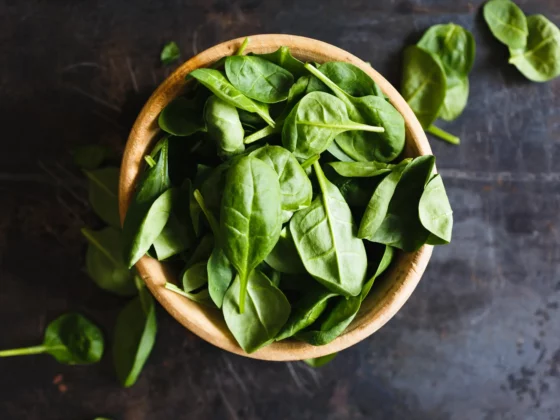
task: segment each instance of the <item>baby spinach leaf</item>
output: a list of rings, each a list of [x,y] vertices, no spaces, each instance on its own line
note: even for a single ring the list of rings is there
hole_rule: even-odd
[[[287,70],[295,77],[300,77],[306,75],[307,73],[304,68],[304,63],[297,59],[292,56],[288,47],[283,46],[279,48],[279,49],[272,53],[255,55],[269,61]]]
[[[328,152],[334,157],[340,161],[347,162],[355,162],[355,160],[344,152],[336,142],[333,142],[327,149]]]
[[[225,186],[221,204],[220,229],[223,250],[226,255],[239,274],[240,288],[239,305],[242,313],[244,309],[245,293],[248,277],[251,272],[271,251],[279,238],[281,227],[281,192],[277,174],[269,165],[254,157],[246,156],[236,161],[230,168],[227,173]]]
[[[151,352],[154,344],[157,331],[157,325],[155,309],[155,305],[152,297],[144,286],[139,291],[139,296],[130,301],[120,313],[117,319],[114,332],[113,343],[113,359],[118,379],[124,387],[130,387],[136,382],[140,374],[145,363]]]
[[[354,97],[360,97],[372,95],[383,97],[383,93],[379,87],[370,76],[358,67],[352,64],[344,62],[328,62],[319,66],[318,70],[322,73],[346,93]]]
[[[159,127],[164,131],[175,136],[189,136],[200,131],[206,131],[204,120],[196,101],[187,99],[182,97],[179,97],[168,104],[161,112],[158,118]]]
[[[552,22],[542,15],[532,15],[527,18],[527,24],[529,32],[525,48],[510,48],[510,56],[509,63],[515,65],[520,72],[530,80],[538,82],[546,82],[560,75],[560,29]]]
[[[186,292],[172,283],[166,282],[165,284],[165,288],[202,305],[211,308],[215,308],[211,299],[210,298],[208,289],[203,289],[195,293]]]
[[[127,268],[122,255],[122,240],[120,231],[112,227],[107,227],[99,231],[95,231],[85,228],[80,231],[89,243],[86,255],[86,271],[93,281],[102,289],[118,295],[127,296],[135,295],[137,291],[134,283],[133,272]]]
[[[270,280],[258,270],[253,270],[244,286],[239,275],[236,277],[225,296],[223,304],[223,312],[226,324],[241,347],[248,353],[252,353],[273,340],[287,320],[290,313],[290,305],[282,291],[272,284]],[[244,295],[241,290],[246,287],[247,301],[243,310],[239,297]]]
[[[378,162],[330,162],[329,164],[339,175],[346,177],[372,177],[384,174],[389,173],[395,165]]]
[[[365,278],[367,266],[367,258],[363,242],[355,236],[356,230],[351,211],[337,187],[332,184],[325,176],[318,162],[314,162],[314,167],[321,193],[310,206],[297,212],[290,221],[290,230],[296,247],[306,269],[315,279],[331,291],[348,296],[355,296],[359,294]]]
[[[211,254],[207,265],[208,287],[209,295],[218,308],[221,308],[223,303],[224,297],[234,278],[235,274],[233,267],[229,260],[223,251],[221,247],[215,247]]]
[[[282,209],[288,211],[296,211],[310,205],[312,197],[312,185],[307,175],[293,154],[282,147],[278,146],[264,146],[250,153],[250,155],[261,160],[266,163],[274,169],[278,175],[282,197]]]
[[[391,263],[393,259],[394,255],[394,248],[390,246],[386,245],[380,261],[375,272],[371,278],[365,283],[360,296],[362,301],[367,297],[372,287],[374,282],[379,276],[385,272]]]
[[[82,315],[75,313],[69,313],[61,316],[50,323],[45,331],[44,341],[41,345],[24,348],[5,350],[0,351],[0,357],[4,357],[48,353],[60,363],[65,364],[90,364],[98,362],[102,357],[104,349],[104,340],[101,330],[93,323]]]
[[[469,82],[467,77],[457,77],[451,76],[446,79],[447,89],[443,105],[440,111],[439,117],[447,121],[451,121],[457,118],[463,111],[467,104],[469,93]]]
[[[445,243],[449,243],[451,240],[453,221],[453,212],[449,203],[448,199],[442,179],[440,175],[435,175],[426,186],[420,199],[419,206],[419,217],[421,222],[425,229]]]
[[[267,256],[264,261],[275,270],[281,273],[295,274],[300,273],[306,273],[305,268],[298,253],[289,229],[287,227],[283,227],[280,234],[278,241],[271,252]]]
[[[278,341],[294,336],[296,333],[313,324],[317,319],[326,309],[328,300],[338,295],[322,288],[315,288],[315,289],[307,293],[298,301],[294,305],[287,321],[276,338],[276,341]]]
[[[375,188],[376,182],[375,178],[373,181],[369,178],[351,178],[340,175],[329,165],[324,167],[325,174],[330,181],[337,187],[347,203],[352,207],[366,207]]]
[[[169,190],[170,184],[168,173],[168,139],[162,143],[161,149],[157,157],[157,164],[152,168],[148,168],[138,186],[134,197],[128,209],[123,226],[123,237],[125,261],[130,267],[136,263],[141,256],[145,254],[159,235],[166,224],[172,204],[173,190]]]
[[[196,263],[189,267],[183,272],[182,277],[183,290],[188,293],[194,292],[199,289],[208,284],[207,265],[207,261],[202,261]]]
[[[212,69],[201,68],[193,71],[189,76],[193,77],[206,87],[218,97],[231,105],[252,113],[256,113],[262,117],[269,125],[274,126],[275,124],[269,114],[268,105],[256,102],[244,95],[230,83],[220,71]]]
[[[225,69],[227,77],[233,86],[246,96],[252,99],[269,104],[281,102],[287,99],[290,88],[294,82],[294,77],[290,72],[279,66],[263,58],[256,56],[231,56],[226,59],[225,65]]]
[[[72,153],[74,162],[77,166],[83,169],[90,170],[97,169],[104,162],[109,159],[115,158],[117,157],[113,150],[105,146],[94,144],[84,145],[75,148]]]
[[[419,218],[418,206],[425,184],[430,177],[435,163],[435,158],[430,155],[416,157],[405,169],[390,202],[387,213],[382,223],[372,236],[367,238],[372,241],[393,246],[408,252],[415,251],[425,244],[430,233],[422,225]]]
[[[163,65],[167,65],[171,64],[179,60],[180,56],[180,51],[178,45],[173,41],[166,43],[163,48],[160,55],[160,59]]]
[[[284,124],[282,134],[282,141],[285,148],[293,152],[298,159],[306,159],[316,154],[320,154],[328,148],[336,136],[346,131],[357,130],[373,132],[383,132],[385,128],[358,123],[350,120],[345,104],[340,99],[323,92],[313,92],[306,95],[293,109],[288,116]]]
[[[338,354],[339,353],[333,353],[331,354],[311,359],[305,359],[303,360],[306,364],[310,366],[310,367],[317,368],[321,367],[331,362]]]
[[[109,167],[90,171],[83,170],[89,180],[89,201],[95,213],[106,223],[115,228],[121,228],[118,206],[118,193],[119,169],[115,167]]]
[[[430,126],[435,120],[439,114],[443,104],[446,92],[446,77],[443,67],[435,55],[416,46],[408,46],[404,53],[404,68],[401,88],[401,92],[404,98],[410,106],[424,129]]]
[[[186,266],[189,267],[199,262],[208,260],[214,248],[215,243],[214,238],[212,234],[205,234],[200,240],[196,247],[188,257]]]
[[[349,118],[354,121],[373,126],[379,126],[384,129],[380,131],[367,130],[341,132],[336,138],[336,142],[344,152],[355,160],[370,161],[374,160],[383,161],[390,161],[397,157],[403,150],[405,141],[405,126],[403,116],[383,97],[375,96],[355,97],[351,96],[313,66],[306,64],[306,68],[316,77],[329,87],[333,94],[343,101],[348,111]]]
[[[207,101],[204,110],[204,117],[209,135],[216,142],[218,155],[222,157],[228,157],[242,152],[246,149],[243,142],[244,136],[244,131],[236,108],[228,103],[215,96],[211,96]]]
[[[491,32],[499,41],[511,48],[517,49],[525,47],[529,31],[528,30],[527,21],[525,15],[519,7],[511,1],[507,0],[490,0],[484,5],[483,12],[484,19],[488,25]]]

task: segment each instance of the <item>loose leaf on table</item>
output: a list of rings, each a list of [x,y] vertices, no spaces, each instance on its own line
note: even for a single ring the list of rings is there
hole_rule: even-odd
[[[405,140],[405,125],[403,116],[383,97],[371,95],[360,97],[351,96],[335,83],[313,66],[306,64],[305,66],[313,75],[326,84],[336,97],[344,102],[347,109],[349,118],[354,121],[372,126],[378,126],[384,129],[376,131],[356,130],[339,133],[336,138],[336,143],[344,152],[355,160],[368,161],[374,160],[388,162],[396,158],[403,151]]]
[[[134,273],[128,269],[122,255],[122,239],[120,231],[112,227],[107,227],[99,231],[95,231],[85,228],[80,230],[89,243],[86,255],[86,271],[93,281],[102,289],[123,296],[133,296],[137,291],[134,281]]]
[[[277,341],[294,336],[296,333],[313,324],[321,314],[326,310],[329,299],[338,295],[323,288],[316,287],[305,295],[293,305],[289,318],[276,338]]]
[[[172,64],[180,58],[180,51],[178,45],[173,41],[166,43],[163,48],[160,55],[160,59],[163,65],[167,65]]]
[[[154,344],[157,331],[157,325],[154,300],[145,287],[141,287],[139,291],[139,296],[130,301],[120,313],[116,322],[113,339],[113,359],[118,378],[122,385],[126,387],[132,386],[136,381],[139,376],[146,361],[150,354]]]
[[[328,148],[336,136],[346,131],[356,130],[374,132],[384,132],[384,127],[366,125],[353,121],[349,118],[346,106],[340,99],[323,92],[313,92],[306,95],[293,109],[285,120],[282,132],[282,142],[285,148],[293,152],[298,159],[306,159],[316,154],[320,154]]]
[[[422,224],[430,233],[438,238],[444,243],[449,243],[451,240],[453,221],[453,212],[450,205],[441,176],[437,174],[428,182],[420,199],[419,206],[419,216]]]
[[[430,126],[438,116],[443,105],[446,93],[446,77],[443,67],[435,55],[416,46],[409,46],[404,53],[404,68],[402,80],[401,91],[403,97],[410,106],[424,129]]]
[[[104,162],[109,159],[116,158],[116,153],[111,149],[105,146],[96,144],[78,146],[72,153],[74,162],[77,166],[83,169],[90,170],[97,169]]]
[[[379,162],[344,162],[330,162],[329,165],[340,175],[346,177],[372,177],[384,174],[389,173],[395,165]]]
[[[95,213],[105,222],[111,226],[117,228],[121,228],[118,206],[118,193],[119,169],[115,167],[108,167],[100,169],[84,171],[89,180],[89,201]]]
[[[261,160],[266,163],[274,169],[278,175],[282,197],[282,209],[288,211],[296,211],[307,206],[311,203],[312,195],[312,185],[306,173],[293,154],[284,148],[279,146],[264,146],[250,153],[250,155]]]
[[[305,359],[303,360],[306,364],[310,366],[310,367],[317,368],[321,367],[331,362],[338,354],[339,353],[334,353],[327,355],[316,358],[309,359]]]
[[[387,213],[383,221],[372,237],[366,238],[374,242],[390,245],[408,252],[415,251],[425,244],[430,234],[422,225],[418,213],[419,202],[425,185],[431,176],[435,161],[434,157],[430,155],[416,157],[405,169],[390,202]]]
[[[356,237],[356,230],[351,211],[338,188],[331,183],[325,176],[318,162],[314,162],[314,167],[321,193],[307,209],[299,210],[290,221],[290,230],[296,247],[306,269],[315,279],[331,291],[348,296],[357,296],[360,292],[365,278],[367,267],[367,258],[364,245],[361,239]]]
[[[263,58],[256,56],[231,56],[226,58],[225,69],[227,77],[233,86],[246,96],[260,102],[269,104],[281,102],[287,99],[290,88],[294,82],[294,77],[290,72],[279,66]]]
[[[527,18],[527,23],[529,32],[526,47],[517,49],[510,48],[510,56],[509,63],[515,65],[520,72],[530,80],[538,82],[546,82],[560,75],[560,29],[552,22],[542,15],[532,15]]]
[[[466,107],[469,95],[469,81],[467,77],[452,77],[447,77],[446,84],[447,82],[447,89],[443,105],[440,111],[439,117],[446,121],[451,121],[457,118],[463,111]]]
[[[272,268],[281,273],[296,274],[306,272],[291,235],[290,231],[287,227],[283,227],[278,241],[271,252],[266,257],[264,261]]]
[[[527,42],[528,32],[527,19],[522,10],[514,3],[508,0],[490,0],[484,5],[483,12],[484,19],[488,25],[491,32],[499,41],[511,48],[517,49],[524,48]]]
[[[245,150],[244,139],[244,130],[241,123],[237,109],[233,106],[226,102],[216,96],[211,96],[207,101],[204,108],[204,118],[209,136],[216,142],[218,156],[227,157],[243,152]]]
[[[123,235],[125,262],[131,267],[145,254],[159,235],[167,222],[172,205],[174,191],[170,189],[170,180],[168,174],[168,139],[162,143],[161,149],[156,157],[157,161],[155,166],[147,169],[137,188],[126,215],[123,227]]]
[[[50,323],[45,331],[44,341],[41,345],[24,348],[5,350],[0,350],[0,357],[5,357],[36,354],[47,353],[54,357],[59,363],[68,364],[90,364],[98,362],[102,357],[104,349],[104,341],[102,333],[100,329],[88,319],[81,315],[76,313],[69,313],[61,316]]]
[[[202,113],[196,102],[196,101],[180,97],[171,102],[163,109],[158,118],[159,127],[164,131],[175,136],[190,136],[197,132],[206,130]]]
[[[279,49],[272,53],[256,55],[257,56],[267,60],[289,71],[293,76],[297,78],[306,75],[307,73],[304,67],[304,63],[297,59],[292,56],[288,47],[282,45]]]
[[[227,173],[225,186],[221,204],[220,229],[220,238],[223,251],[239,274],[240,290],[239,302],[241,313],[244,309],[245,293],[248,277],[253,269],[268,255],[275,245],[279,237],[281,229],[281,192],[277,174],[269,165],[258,159],[250,156],[245,156],[236,161],[230,168]]]
[[[256,113],[262,117],[269,125],[274,126],[275,124],[269,114],[268,105],[256,102],[244,95],[230,83],[220,71],[212,69],[202,68],[192,71],[189,76],[193,77],[215,94],[218,97],[231,105],[252,113]]]
[[[254,270],[248,277],[246,287],[247,300],[243,311],[240,306],[240,298],[243,285],[239,276],[236,277],[226,294],[223,304],[223,312],[226,324],[241,347],[248,353],[252,353],[273,340],[287,320],[290,314],[290,304],[280,289],[273,285],[269,279],[258,270]]]

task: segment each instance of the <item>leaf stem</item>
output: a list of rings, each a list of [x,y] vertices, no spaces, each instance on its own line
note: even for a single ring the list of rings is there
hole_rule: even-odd
[[[209,223],[215,237],[219,239],[219,225],[216,219],[212,213],[208,209],[205,204],[204,198],[198,189],[193,192],[194,197],[201,208],[207,219]]]
[[[178,294],[187,298],[191,299],[190,295],[172,283],[166,282],[165,284],[165,288]]]
[[[44,353],[48,351],[50,347],[43,345],[34,346],[25,348],[19,348],[7,350],[0,351],[0,357],[7,357],[25,355],[39,354]]]
[[[460,143],[460,138],[434,125],[430,125],[426,131],[443,140],[447,142],[455,145],[459,145]]]
[[[304,170],[310,167],[316,162],[319,160],[320,156],[321,155],[317,154],[312,156],[300,164],[301,166]]]
[[[277,122],[277,124],[275,127],[267,126],[257,131],[246,137],[245,136],[244,143],[249,144],[257,141],[276,133],[280,132],[284,122]]]
[[[144,156],[144,158],[145,162],[151,167],[149,168],[152,168],[157,165],[156,164],[155,160],[149,155]]]
[[[239,55],[237,56],[243,55],[244,52],[249,43],[250,39],[249,37],[246,37],[240,46],[235,55]]]

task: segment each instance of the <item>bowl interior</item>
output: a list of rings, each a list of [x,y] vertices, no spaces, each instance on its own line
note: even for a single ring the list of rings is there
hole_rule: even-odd
[[[171,315],[192,332],[216,346],[231,352],[258,359],[284,361],[318,357],[342,350],[364,339],[385,324],[402,306],[410,296],[420,279],[431,256],[432,246],[425,246],[415,253],[399,253],[386,274],[378,279],[354,320],[343,334],[327,345],[316,347],[294,340],[286,340],[272,344],[252,354],[246,354],[239,346],[227,328],[219,310],[206,308],[164,288],[167,279],[175,283],[174,275],[162,264],[156,260],[145,256],[137,263],[136,267],[152,293]],[[122,221],[134,192],[134,187],[143,166],[143,156],[149,153],[159,135],[157,120],[159,113],[170,101],[185,92],[185,76],[196,68],[208,66],[223,56],[231,55],[240,45],[244,38],[239,38],[215,46],[203,52],[184,63],[156,89],[140,113],[131,131],[126,147],[121,168],[119,191],[119,203]],[[406,121],[406,137],[405,156],[412,157],[432,153],[423,130],[412,111],[394,87],[369,65],[346,51],[323,42],[307,38],[288,35],[253,35],[246,52],[263,53],[272,52],[282,46],[288,46],[295,57],[303,61],[319,62],[334,61],[347,61],[359,67],[373,78]]]

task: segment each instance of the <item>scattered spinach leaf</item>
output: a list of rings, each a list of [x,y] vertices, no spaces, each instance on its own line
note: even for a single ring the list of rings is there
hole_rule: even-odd
[[[89,180],[89,201],[95,213],[106,223],[115,228],[121,228],[118,207],[118,193],[119,169],[114,166],[105,168],[87,171],[83,170]]]
[[[483,6],[483,15],[485,20],[488,25],[491,32],[498,40],[510,48],[516,49],[525,48],[529,32],[526,17],[522,10],[514,3],[508,0],[490,0]]]
[[[164,45],[160,55],[160,59],[163,65],[167,65],[171,64],[179,60],[180,56],[180,51],[178,46],[173,40]]]

